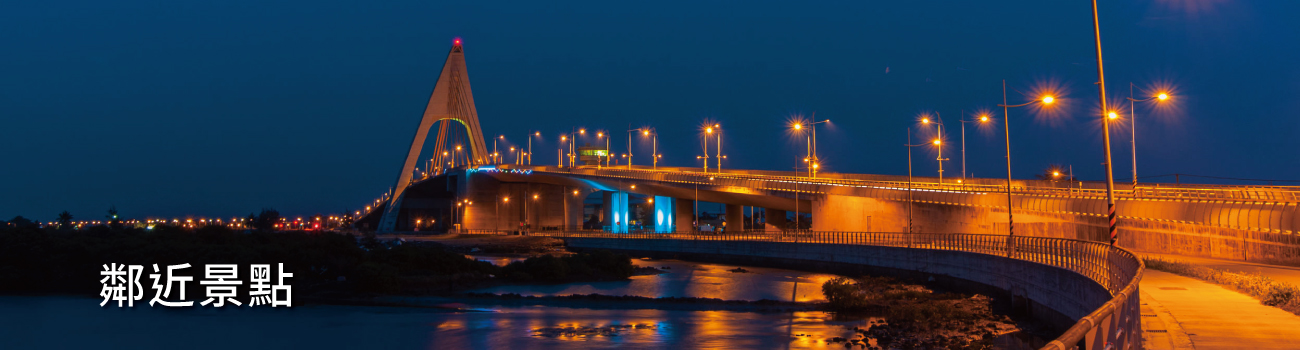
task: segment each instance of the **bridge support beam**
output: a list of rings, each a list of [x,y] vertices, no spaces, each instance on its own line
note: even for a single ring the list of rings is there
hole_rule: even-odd
[[[628,207],[628,193],[620,191],[603,191],[602,194],[605,215],[604,216],[603,226],[608,227],[608,232],[617,233],[628,233],[629,212]]]
[[[725,204],[725,223],[726,230],[731,232],[742,231],[744,228],[744,217],[743,206],[738,204]]]
[[[787,212],[784,210],[768,208],[764,208],[765,230],[771,232],[777,232],[785,230],[787,226]]]
[[[683,198],[673,198],[676,222],[675,229],[679,231],[693,231],[697,228],[694,226],[695,216],[695,203],[693,199]]]

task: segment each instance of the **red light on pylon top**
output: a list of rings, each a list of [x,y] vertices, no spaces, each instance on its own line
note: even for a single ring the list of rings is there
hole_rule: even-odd
[[[461,39],[457,38],[455,39],[454,40],[454,45],[458,45],[457,46],[461,45]]]

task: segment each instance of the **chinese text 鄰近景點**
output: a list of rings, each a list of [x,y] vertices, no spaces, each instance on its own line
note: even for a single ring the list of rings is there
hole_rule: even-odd
[[[206,286],[205,293],[206,299],[198,304],[202,306],[224,307],[227,301],[236,306],[251,306],[263,305],[291,307],[292,295],[291,286],[285,283],[285,279],[293,277],[293,274],[284,272],[284,263],[278,263],[277,283],[271,284],[271,264],[249,264],[247,303],[236,300],[238,288],[243,282],[239,278],[239,266],[235,264],[204,264],[205,276],[198,284]],[[127,307],[134,307],[134,302],[142,300],[146,293],[140,281],[144,265],[103,264],[100,296],[104,298],[100,304],[101,308],[111,301],[117,301],[120,308],[125,303]],[[190,268],[190,263],[166,266],[165,278],[158,264],[152,264],[153,273],[147,276],[152,280],[153,298],[147,303],[153,307],[155,303],[170,307],[180,307],[193,306],[195,301],[186,301],[185,282],[194,281],[194,276],[177,276],[178,270]],[[177,299],[171,299],[174,286],[177,291]]]

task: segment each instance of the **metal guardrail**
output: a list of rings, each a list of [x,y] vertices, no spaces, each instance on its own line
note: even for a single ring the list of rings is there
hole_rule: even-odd
[[[845,178],[790,176],[762,174],[750,174],[734,172],[706,173],[680,169],[662,170],[613,168],[569,168],[557,169],[547,166],[533,166],[534,171],[560,174],[573,174],[647,180],[729,186],[745,186],[772,190],[813,192],[809,186],[819,185],[905,188],[910,185],[905,181],[874,180]],[[1300,189],[1275,186],[1230,186],[1209,185],[1199,188],[1191,188],[1186,185],[1162,188],[1158,185],[1114,190],[1118,198],[1204,199],[1290,201],[1300,201]],[[944,183],[928,182],[919,179],[910,183],[914,190],[924,190],[963,192],[1002,193],[1006,191],[1007,185],[963,183]],[[1024,194],[1105,198],[1105,189],[1067,187],[1019,186],[1012,184],[1012,193]],[[752,181],[765,181],[765,186],[758,186]],[[806,188],[796,189],[799,184]]]
[[[1042,348],[1050,350],[1074,349],[1079,344],[1088,349],[1116,349],[1137,348],[1141,346],[1138,284],[1145,268],[1141,259],[1128,250],[1098,242],[1056,238],[973,234],[915,234],[884,232],[854,232],[788,231],[780,233],[770,233],[758,231],[744,231],[731,233],[685,232],[663,233],[628,233],[624,234],[581,232],[538,232],[530,235],[564,238],[571,237],[632,239],[666,239],[708,241],[740,241],[863,245],[955,251],[1000,256],[1064,269],[1083,276],[1103,286],[1113,296],[1110,300],[1078,321],[1060,336]]]

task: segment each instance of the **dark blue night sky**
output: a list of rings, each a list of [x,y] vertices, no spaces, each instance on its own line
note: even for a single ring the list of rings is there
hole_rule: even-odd
[[[1063,90],[1062,107],[1051,114],[1012,109],[1014,176],[1027,179],[1051,164],[1072,165],[1081,180],[1104,179],[1101,141],[1089,1],[715,2],[592,2],[567,5],[472,1],[285,1],[10,1],[0,8],[0,146],[0,218],[22,215],[48,221],[65,208],[81,219],[98,219],[111,204],[128,217],[200,215],[230,217],[271,206],[291,215],[338,212],[362,205],[391,186],[453,37],[463,38],[478,111],[488,136],[503,134],[521,143],[529,130],[543,130],[548,140],[535,143],[536,163],[553,164],[557,134],[576,125],[622,133],[628,125],[657,127],[665,165],[698,166],[698,125],[708,118],[724,124],[727,167],[787,170],[803,156],[803,140],[786,135],[786,119],[815,112],[833,123],[817,132],[827,171],[906,174],[905,131],[921,112],[938,111],[949,126],[946,175],[959,174],[957,115],[1000,103],[1000,79],[1007,79],[1011,103],[1031,100],[1034,89],[1053,86]],[[1299,1],[1144,0],[1103,2],[1100,7],[1109,92],[1115,102],[1127,97],[1130,80],[1141,88],[1172,83],[1176,104],[1164,109],[1137,107],[1139,175],[1178,173],[1273,179],[1299,179],[1300,45]],[[968,170],[978,177],[1004,177],[1002,128],[967,132]],[[1113,134],[1117,180],[1130,178],[1127,119]],[[933,153],[918,156],[916,173],[933,175]],[[649,155],[649,142],[637,143],[637,154]]]

